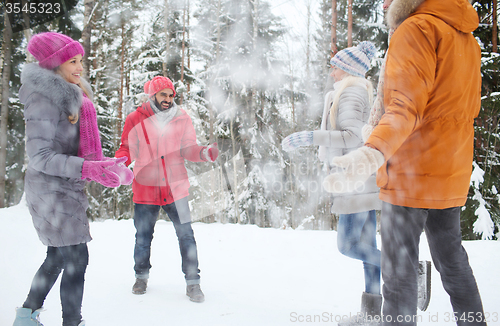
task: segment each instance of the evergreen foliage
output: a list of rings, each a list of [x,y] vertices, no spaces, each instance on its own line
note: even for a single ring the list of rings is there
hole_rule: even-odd
[[[481,110],[475,122],[475,135],[474,160],[485,173],[483,182],[480,188],[481,197],[485,200],[486,208],[495,225],[493,232],[498,234],[500,222],[500,210],[498,189],[500,189],[500,162],[498,153],[500,149],[499,135],[500,101],[500,87],[499,83],[500,73],[500,54],[492,52],[492,22],[491,18],[492,8],[492,1],[481,0],[475,2],[474,6],[478,13],[480,20],[480,27],[473,33],[481,46],[482,58],[482,92]],[[474,188],[471,184],[467,203],[461,217],[463,239],[480,239],[482,235],[474,232],[474,224],[478,217],[479,199],[475,197]]]
[[[207,222],[246,223],[267,227],[328,229],[335,228],[337,218],[330,213],[330,195],[323,191],[320,183],[328,173],[327,169],[317,158],[317,148],[302,148],[293,153],[283,153],[280,143],[284,137],[296,131],[319,129],[325,93],[331,90],[330,65],[331,0],[319,0],[311,14],[318,27],[309,37],[307,62],[297,69],[291,62],[294,58],[279,55],[277,48],[291,46],[285,43],[286,26],[271,12],[274,4],[268,0],[169,0],[121,1],[96,1],[93,9],[89,80],[93,90],[105,156],[113,156],[119,145],[121,133],[126,116],[145,100],[143,89],[144,82],[157,75],[166,75],[174,81],[178,95],[176,101],[192,118],[200,144],[205,145],[217,141],[221,150],[220,159],[215,163],[187,163],[191,186],[190,206],[195,219]],[[482,49],[482,109],[476,123],[474,162],[485,174],[481,185],[472,186],[462,216],[462,231],[464,239],[476,239],[481,236],[473,229],[478,217],[477,209],[484,205],[496,226],[500,225],[498,131],[500,104],[499,74],[500,56],[492,50],[491,1],[479,0],[474,3],[482,23],[474,33]],[[24,33],[16,32],[13,42],[7,168],[7,205],[16,205],[22,195],[25,164],[23,106],[17,101],[22,66],[26,59]],[[353,4],[353,46],[366,39],[376,44],[379,50],[367,77],[377,86],[379,63],[387,48],[387,31],[383,23],[382,0],[355,0]],[[133,217],[132,191],[130,186],[109,189],[91,182],[87,187],[90,203],[88,215],[92,219]],[[81,37],[83,4],[80,0],[75,8],[65,15],[31,29],[33,33],[56,30],[77,39]],[[347,0],[338,0],[337,49],[347,48]]]

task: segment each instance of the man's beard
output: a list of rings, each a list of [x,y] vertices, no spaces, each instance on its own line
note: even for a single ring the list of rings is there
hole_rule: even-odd
[[[157,108],[161,111],[165,111],[170,109],[172,107],[173,103],[171,101],[170,103],[166,101],[162,101],[160,104],[155,98],[155,104]],[[165,109],[162,105],[162,103],[168,104],[167,105],[167,106]]]

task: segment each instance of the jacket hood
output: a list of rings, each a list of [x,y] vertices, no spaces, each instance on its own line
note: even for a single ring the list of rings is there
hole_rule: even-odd
[[[456,29],[464,33],[469,33],[473,31],[478,27],[479,21],[477,13],[468,0],[394,0],[388,10],[387,17],[387,21],[390,28],[396,29],[405,19],[414,14],[428,14],[439,18]]]
[[[22,104],[26,104],[30,96],[34,93],[38,93],[52,101],[55,105],[63,110],[69,115],[73,115],[78,113],[82,104],[83,92],[79,86],[69,83],[60,75],[50,70],[42,68],[36,63],[25,64],[21,74],[21,81],[22,85],[19,93],[19,97]],[[90,87],[88,83],[82,80],[83,87],[90,92]]]

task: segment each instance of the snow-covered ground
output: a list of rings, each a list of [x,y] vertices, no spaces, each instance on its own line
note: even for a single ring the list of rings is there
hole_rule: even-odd
[[[94,240],[89,243],[90,261],[87,271],[83,307],[83,314],[88,326],[239,325],[280,325],[313,324],[337,325],[337,321],[344,316],[358,311],[363,287],[362,263],[341,255],[336,248],[336,231],[321,231],[262,229],[255,226],[245,225],[194,223],[193,227],[198,245],[203,290],[207,300],[200,304],[190,302],[185,294],[185,285],[180,267],[180,255],[172,223],[164,221],[157,222],[152,251],[152,268],[147,294],[134,296],[130,290],[134,281],[133,262],[134,228],[132,220],[120,221],[91,222],[91,230]],[[39,241],[32,224],[30,215],[25,204],[0,210],[0,326],[12,325],[16,309],[25,300],[32,278],[45,256],[45,248]],[[500,294],[500,241],[474,241],[465,243],[483,300],[485,312],[490,316],[490,325],[500,325],[500,306],[497,299]],[[432,271],[432,296],[428,310],[419,314],[422,321],[419,325],[455,325],[450,320],[451,306],[435,269]],[[59,283],[55,284],[45,303],[45,311],[40,314],[44,326],[61,325],[61,309],[59,297]],[[421,243],[421,259],[431,259],[424,234]]]

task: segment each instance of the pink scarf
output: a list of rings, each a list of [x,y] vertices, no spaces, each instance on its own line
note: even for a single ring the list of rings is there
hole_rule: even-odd
[[[80,110],[80,141],[79,145],[78,156],[87,160],[98,161],[103,160],[103,156],[99,132],[98,128],[96,111],[91,100],[83,92],[82,106]]]

